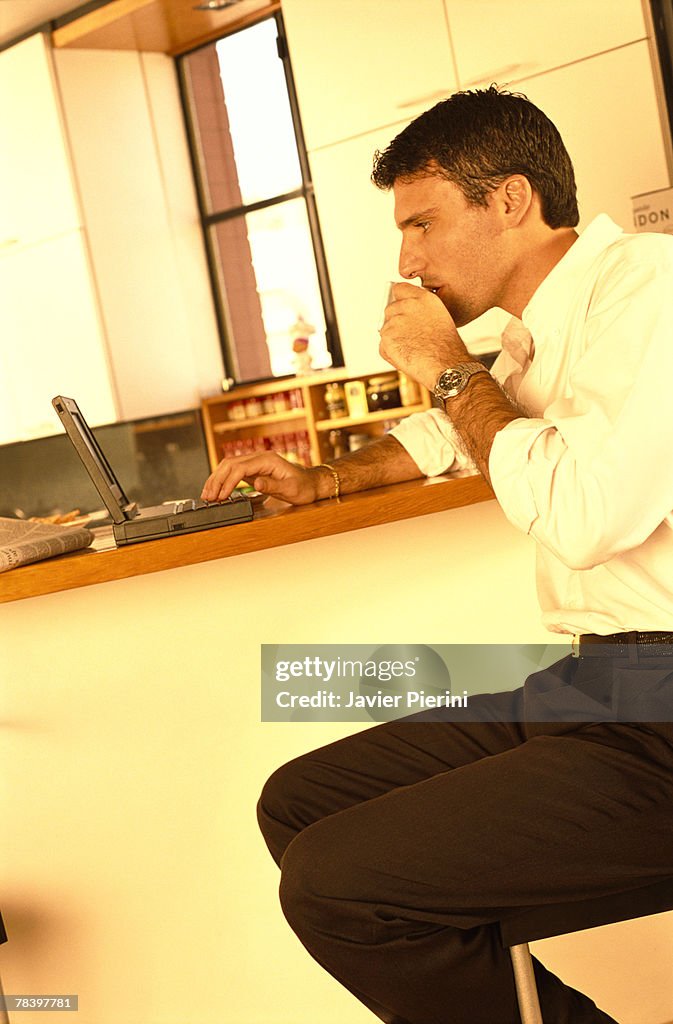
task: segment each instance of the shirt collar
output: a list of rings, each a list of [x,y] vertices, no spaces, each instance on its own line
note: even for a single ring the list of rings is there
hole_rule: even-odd
[[[600,214],[588,224],[570,248],[539,285],[522,313],[522,321],[533,334],[549,329],[550,323],[559,322],[568,306],[569,300],[593,263],[624,231],[605,214]]]

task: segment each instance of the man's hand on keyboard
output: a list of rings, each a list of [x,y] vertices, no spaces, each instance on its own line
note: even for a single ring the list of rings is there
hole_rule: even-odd
[[[333,482],[329,474],[323,469],[309,469],[294,465],[273,451],[223,459],[204,484],[201,497],[204,501],[224,501],[243,480],[262,494],[281,499],[294,505],[307,504],[330,495],[329,489]]]

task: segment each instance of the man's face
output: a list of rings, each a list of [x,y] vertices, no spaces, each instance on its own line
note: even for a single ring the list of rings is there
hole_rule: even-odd
[[[497,204],[490,195],[488,207],[470,205],[456,184],[434,175],[424,175],[407,182],[399,181],[393,186],[396,222],[402,233],[399,272],[405,278],[420,277],[424,287],[436,291],[458,327],[462,326],[501,302],[511,265],[507,250],[507,239]]]

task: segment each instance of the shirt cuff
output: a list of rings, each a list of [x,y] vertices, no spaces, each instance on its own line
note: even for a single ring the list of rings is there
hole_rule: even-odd
[[[475,465],[459,448],[454,429],[448,417],[441,410],[433,408],[420,413],[416,413],[404,419],[389,432],[405,449],[423,474],[427,476],[435,476],[451,470],[463,469]]]
[[[533,450],[547,430],[554,433],[555,429],[548,420],[528,418],[523,418],[512,421],[495,434],[489,458],[489,473],[492,487],[497,499],[509,521],[527,535],[540,514],[532,483],[531,464],[534,457]],[[545,458],[543,442],[535,456],[535,489],[540,493],[550,494],[557,459]]]

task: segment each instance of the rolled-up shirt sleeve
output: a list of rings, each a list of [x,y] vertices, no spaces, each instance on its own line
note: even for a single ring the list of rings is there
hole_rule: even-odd
[[[670,455],[673,436],[673,402],[670,395],[673,366],[673,297],[670,286],[671,267],[661,274],[654,261],[635,263],[626,261],[605,278],[593,297],[582,331],[582,350],[569,375],[567,392],[545,408],[539,418],[517,418],[496,434],[489,458],[489,471],[496,496],[510,522],[536,539],[571,569],[588,569],[644,542],[664,521],[673,522],[673,462]]]
[[[461,448],[455,431],[448,417],[441,410],[433,408],[420,413],[415,413],[401,421],[390,433],[405,449],[423,474],[427,476],[435,476],[450,471],[474,467],[474,464]]]

